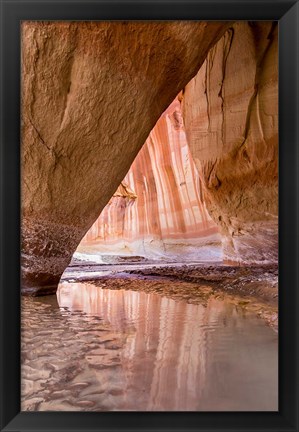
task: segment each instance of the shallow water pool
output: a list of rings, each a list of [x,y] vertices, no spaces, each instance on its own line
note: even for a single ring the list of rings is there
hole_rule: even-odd
[[[276,333],[261,320],[225,300],[220,300],[211,296],[205,303],[196,305],[170,299],[157,294],[146,294],[140,291],[102,289],[90,283],[74,283],[62,282],[56,297],[22,298],[22,410],[36,411],[102,411],[121,410],[154,411],[278,411],[278,338]]]

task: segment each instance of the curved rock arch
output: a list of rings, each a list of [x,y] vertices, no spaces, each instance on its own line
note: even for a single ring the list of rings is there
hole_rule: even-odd
[[[55,292],[61,275],[68,264],[79,242],[101,211],[118,186],[160,115],[179,92],[197,72],[207,55],[209,50],[219,39],[230,25],[225,22],[181,22],[23,22],[22,27],[22,289],[23,293],[42,294]]]
[[[277,25],[270,23],[237,23],[232,26],[228,23],[174,22],[121,22],[51,23],[25,22],[22,29],[22,291],[37,294],[55,292],[61,275],[68,264],[78,244],[117,188],[159,117],[182,88],[185,88],[182,104],[188,142],[204,185],[204,196],[210,213],[222,230],[226,258],[247,262],[277,259],[278,167],[278,84]]]

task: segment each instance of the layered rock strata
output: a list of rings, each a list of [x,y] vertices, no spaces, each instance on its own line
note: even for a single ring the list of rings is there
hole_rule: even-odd
[[[94,251],[102,252],[133,253],[149,256],[157,254],[169,254],[173,256],[178,254],[181,259],[191,254],[195,259],[202,255],[197,246],[217,241],[217,237],[211,238],[218,230],[208,213],[203,201],[199,176],[188,147],[182,119],[180,102],[177,97],[162,115],[156,124],[120,186],[102,212],[100,216],[87,233],[80,244],[79,251],[85,251],[88,245],[94,245]]]
[[[210,51],[203,65],[196,76],[185,88],[183,102],[183,114],[188,142],[203,184],[203,194],[208,210],[222,232],[225,257],[230,260],[251,263],[277,260],[278,250],[278,57],[277,23],[267,22],[238,22],[231,27]]]
[[[22,290],[34,294],[55,292],[60,277],[81,239],[96,219],[117,188],[159,117],[179,92],[197,72],[204,61],[210,48],[218,41],[228,27],[227,22],[55,22],[23,21],[22,27],[22,194]]]

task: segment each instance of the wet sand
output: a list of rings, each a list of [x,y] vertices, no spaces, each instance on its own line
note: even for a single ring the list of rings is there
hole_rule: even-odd
[[[254,313],[266,321],[266,323],[278,331],[278,266],[274,264],[269,264],[246,267],[242,266],[229,266],[222,263],[191,263],[187,265],[183,263],[157,265],[156,263],[139,264],[129,263],[110,266],[78,262],[73,266],[68,268],[63,277],[63,281],[84,281],[89,282],[101,288],[118,289],[141,290],[147,293],[156,293],[177,300],[182,300],[192,304],[200,304],[212,295],[217,298],[225,298],[234,304]]]

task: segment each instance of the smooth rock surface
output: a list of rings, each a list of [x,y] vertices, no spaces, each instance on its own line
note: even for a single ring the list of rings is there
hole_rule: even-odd
[[[267,22],[238,22],[232,26],[210,51],[205,62],[194,79],[186,86],[182,103],[184,120],[188,143],[202,181],[204,198],[209,212],[216,223],[220,226],[223,237],[224,254],[227,259],[235,261],[252,262],[276,261],[278,254],[278,50],[277,23]]]
[[[221,238],[216,225],[208,214],[202,195],[202,188],[200,179],[188,146],[182,118],[180,101],[177,97],[162,115],[151,132],[146,142],[140,151],[123,181],[96,221],[82,240],[78,248],[79,252],[107,253],[128,254],[138,254],[148,258],[162,256],[183,259],[188,257],[194,259],[201,258],[210,251],[202,250],[203,246],[211,245],[219,249],[218,255],[221,255]]]
[[[230,24],[226,22],[60,22],[24,21],[22,25],[22,128],[22,291],[38,294],[56,291],[58,281],[81,239],[96,219],[117,188],[159,117],[179,92],[197,72],[204,61],[210,48],[218,41]]]

